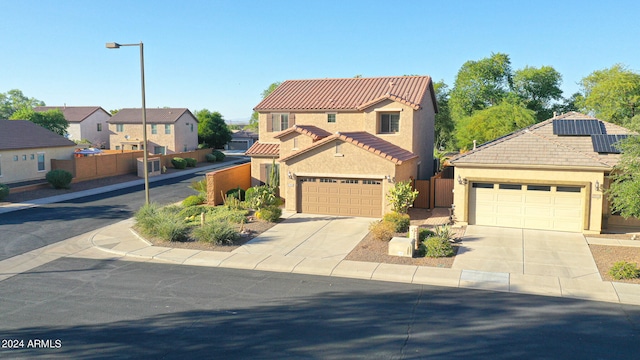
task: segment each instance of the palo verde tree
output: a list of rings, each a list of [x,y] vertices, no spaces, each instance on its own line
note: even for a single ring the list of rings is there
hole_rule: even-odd
[[[198,120],[198,140],[200,144],[205,144],[206,147],[217,149],[223,148],[231,139],[231,132],[227,126],[221,113],[217,112],[211,112],[206,109],[195,112],[196,117]]]

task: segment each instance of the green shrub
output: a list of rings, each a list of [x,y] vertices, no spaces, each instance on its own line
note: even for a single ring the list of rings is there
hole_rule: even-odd
[[[254,199],[256,195],[256,191],[257,191],[255,187],[249,187],[245,192],[245,200],[251,207],[251,205],[254,201]]]
[[[179,218],[176,214],[170,215],[163,214],[163,215],[156,225],[153,236],[155,236],[163,240],[173,242],[178,242],[185,241],[188,237],[190,228],[183,219]]]
[[[226,157],[225,154],[218,150],[215,150],[211,153],[216,157],[216,161],[221,162],[219,161],[224,161],[225,157]]]
[[[409,228],[410,222],[410,216],[407,214],[402,214],[395,212],[384,214],[383,221],[390,222],[394,224],[396,233],[407,232]]]
[[[282,209],[275,205],[271,205],[256,211],[256,217],[259,219],[269,222],[275,222],[281,217],[282,213]]]
[[[247,210],[230,209],[226,207],[216,207],[214,212],[207,214],[207,219],[213,221],[219,221],[235,223],[239,224],[246,221],[246,215],[249,214]]]
[[[195,191],[199,194],[206,198],[207,196],[207,182],[206,178],[204,178],[198,181],[192,181],[189,187]]]
[[[208,214],[212,214],[216,212],[216,208],[211,206],[205,205],[196,205],[192,206],[186,207],[180,210],[179,215],[182,219],[190,218],[194,216],[198,216],[202,213]]]
[[[378,221],[370,223],[369,230],[370,231],[374,239],[381,241],[390,241],[395,234],[395,224],[385,221]]]
[[[183,241],[188,238],[189,228],[185,221],[179,216],[178,207],[172,206],[161,208],[156,203],[151,203],[143,206],[138,210],[134,216],[139,229],[142,233],[148,236],[156,237],[162,240],[169,241]]]
[[[637,264],[624,261],[620,261],[615,263],[609,271],[609,273],[613,278],[617,280],[638,278],[640,275],[640,270],[637,265]]]
[[[228,223],[215,221],[207,221],[204,226],[195,228],[192,233],[195,238],[199,241],[211,243],[218,245],[232,245],[239,237],[238,231],[233,226]]]
[[[56,189],[68,189],[73,177],[71,173],[65,170],[59,169],[49,171],[46,175],[46,180]]]
[[[246,194],[245,190],[244,190],[238,186],[239,187],[230,190],[226,192],[227,197],[233,197],[241,201],[244,201],[245,199]]]
[[[419,228],[419,242],[421,243],[425,241],[428,237],[435,235],[434,232],[428,229],[421,228],[420,230]]]
[[[206,161],[209,162],[215,162],[216,160],[216,156],[213,154],[206,154],[205,157]]]
[[[249,205],[252,208],[257,210],[271,206],[279,206],[281,203],[280,199],[276,196],[275,189],[271,187],[266,185],[252,187],[251,189]],[[245,191],[245,200],[247,197]]]
[[[450,225],[440,225],[435,227],[433,231],[435,236],[438,237],[449,240],[453,239],[454,234],[452,230]]]
[[[174,157],[171,161],[172,165],[177,169],[185,169],[187,165],[187,161],[185,159],[178,157]]]
[[[394,187],[389,190],[386,197],[390,203],[394,212],[405,214],[407,213],[408,209],[413,203],[418,195],[418,191],[413,189],[411,181],[407,181],[403,182],[399,182],[395,183]]]
[[[448,257],[454,255],[455,252],[449,240],[449,239],[436,236],[431,236],[426,239],[423,243],[425,248],[425,256],[438,258],[439,257]]]
[[[182,206],[185,207],[189,207],[204,204],[202,203],[206,202],[206,198],[201,195],[192,195],[185,198],[182,202]]]
[[[185,158],[187,168],[188,167],[196,167],[197,163],[197,160],[194,158]]]
[[[8,196],[10,192],[10,188],[7,185],[3,184],[0,183],[0,201],[1,201]]]
[[[142,232],[147,233],[153,229],[159,219],[160,209],[156,203],[151,203],[143,205],[135,214],[134,217],[138,226]]]

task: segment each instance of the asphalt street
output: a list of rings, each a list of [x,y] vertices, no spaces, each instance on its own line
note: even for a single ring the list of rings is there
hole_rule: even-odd
[[[4,345],[7,339],[20,348],[0,348],[0,358],[177,358],[272,359],[295,358],[320,359],[365,359],[476,358],[505,359],[520,358],[595,359],[635,358],[639,350],[640,308],[617,304],[508,293],[290,274],[99,259],[63,258],[0,282],[0,332]],[[36,339],[52,346],[46,348],[28,348]]]
[[[0,261],[14,256],[106,226],[131,217],[144,202],[143,185],[132,187],[105,193],[8,213],[0,215]],[[175,178],[150,183],[150,198],[152,202],[164,204],[180,201],[188,196],[196,193],[188,187],[192,181],[203,177],[208,170]]]

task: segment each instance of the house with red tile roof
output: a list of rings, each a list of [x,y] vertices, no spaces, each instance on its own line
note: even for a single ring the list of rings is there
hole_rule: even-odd
[[[149,153],[165,155],[196,150],[198,146],[198,120],[187,108],[153,108],[146,110],[147,136]],[[144,146],[143,137],[142,114],[141,108],[124,108],[113,115],[109,121],[110,145],[110,150],[142,150]]]
[[[73,158],[75,143],[62,136],[32,122],[25,120],[0,120],[0,183],[7,184],[44,179],[47,172],[51,170],[51,159],[67,160]]]
[[[640,226],[640,219],[626,219],[611,213],[605,192],[610,182],[609,175],[620,159],[620,150],[615,144],[630,135],[638,135],[625,128],[576,112],[569,112],[517,131],[480,146],[449,161],[455,166],[454,193],[454,211],[457,222],[462,225],[466,224],[589,233],[599,233],[608,226]]]
[[[95,147],[105,149],[109,149],[109,140],[108,121],[111,116],[109,112],[98,106],[65,106],[38,106],[33,109],[37,112],[43,112],[51,110],[60,110],[69,124],[67,131],[69,139],[74,141],[87,140]]]
[[[305,213],[353,216],[380,217],[390,209],[385,195],[396,182],[414,179],[429,179],[434,173],[433,158],[434,124],[437,108],[432,79],[428,76],[400,76],[394,77],[299,80],[286,80],[254,108],[259,114],[259,140],[245,153],[252,158],[251,167],[252,185],[266,183],[274,163],[279,174],[279,189],[287,210]]]

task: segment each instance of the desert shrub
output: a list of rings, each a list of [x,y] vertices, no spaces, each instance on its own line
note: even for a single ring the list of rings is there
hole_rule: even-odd
[[[394,187],[389,190],[386,197],[390,203],[394,212],[405,214],[407,213],[408,209],[412,205],[416,198],[418,194],[418,190],[413,190],[412,185],[410,181],[403,182],[399,182],[395,183]]]
[[[207,221],[204,226],[195,228],[192,233],[195,238],[199,241],[211,243],[218,245],[232,245],[239,237],[238,231],[233,226],[226,222],[211,221]]]
[[[423,243],[425,248],[425,256],[430,257],[448,257],[454,255],[454,250],[448,238],[444,238],[436,236],[431,236],[426,239]]]
[[[419,242],[421,243],[429,237],[435,235],[434,232],[428,229],[421,228],[420,230],[419,228]]]
[[[185,221],[180,216],[178,211],[179,207],[174,206],[170,207],[161,208],[155,203],[145,205],[138,210],[134,216],[139,229],[143,234],[161,239],[167,241],[184,241],[187,237],[189,232],[189,228]]]
[[[189,187],[195,191],[199,194],[206,198],[207,194],[207,182],[206,178],[204,178],[198,181],[192,181]]]
[[[10,188],[7,185],[3,184],[0,183],[0,201],[1,201],[8,196],[10,192]]]
[[[54,188],[59,189],[68,189],[73,177],[71,173],[65,170],[59,169],[49,171],[46,175],[46,179]]]
[[[637,265],[637,264],[624,261],[620,261],[615,263],[609,271],[609,273],[613,278],[617,280],[638,278],[640,275],[640,270]]]
[[[221,206],[215,208],[215,211],[207,214],[207,221],[218,221],[235,223],[239,224],[246,221],[246,216],[249,212],[245,210],[231,209],[224,207],[219,207]]]
[[[384,214],[383,221],[393,223],[395,227],[395,232],[399,233],[408,231],[410,223],[410,216],[406,214],[402,214],[395,212]]]
[[[212,153],[215,157],[217,162],[223,161],[225,158],[226,157],[225,154],[218,150],[214,150]]]
[[[369,230],[370,231],[374,239],[381,241],[390,241],[393,237],[395,233],[395,224],[390,222],[384,221],[378,221],[370,223]]]
[[[247,209],[247,205],[245,201],[242,201],[232,196],[230,197],[226,197],[224,200],[224,206],[229,209],[234,210],[245,210]]]
[[[201,195],[192,195],[185,198],[182,202],[182,206],[185,207],[189,207],[203,204],[206,200],[206,198]]]
[[[187,168],[188,167],[196,167],[197,163],[197,160],[194,158],[185,158]]]
[[[256,187],[249,187],[245,192],[245,200],[249,205],[250,207],[253,202],[256,195]]]
[[[449,240],[453,238],[454,234],[452,230],[450,225],[439,225],[434,228],[434,236]]]
[[[227,197],[234,197],[239,200],[244,202],[246,194],[245,190],[244,190],[238,186],[239,187],[230,190],[226,192]]]
[[[187,161],[185,159],[178,157],[174,157],[171,161],[172,165],[177,169],[185,169],[187,165]]]
[[[205,157],[206,161],[209,162],[216,162],[216,156],[213,154],[206,154]]]
[[[282,209],[275,205],[272,205],[262,208],[257,211],[256,212],[256,217],[259,219],[269,222],[275,222],[281,217],[282,213]]]
[[[193,206],[185,207],[179,211],[179,216],[184,219],[191,218],[195,216],[199,216],[202,213],[208,214],[212,214],[216,212],[216,208],[211,206],[203,205],[195,205]]]
[[[266,185],[261,186],[256,186],[251,189],[253,189],[250,194],[251,196],[251,200],[249,204],[252,208],[257,210],[271,206],[280,206],[280,199],[276,196],[274,188]],[[246,199],[246,192],[245,197]]]

